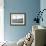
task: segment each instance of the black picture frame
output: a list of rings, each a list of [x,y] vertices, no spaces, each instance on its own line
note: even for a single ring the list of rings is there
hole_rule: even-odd
[[[22,26],[26,25],[26,13],[10,13],[10,25],[13,26]]]

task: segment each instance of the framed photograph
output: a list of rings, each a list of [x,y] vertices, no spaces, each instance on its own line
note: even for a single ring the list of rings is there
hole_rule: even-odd
[[[25,25],[26,23],[26,13],[10,13],[10,25]]]

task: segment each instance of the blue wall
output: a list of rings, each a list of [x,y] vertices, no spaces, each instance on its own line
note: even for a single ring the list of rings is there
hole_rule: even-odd
[[[46,26],[46,10],[43,12],[42,18],[43,16],[43,21],[44,22],[40,21],[40,25],[44,26],[45,28]],[[46,4],[46,0],[41,0],[40,3],[40,10],[43,11],[41,10],[46,9]]]
[[[40,6],[40,0],[4,0],[4,27],[5,25],[4,29],[4,33],[5,37],[4,36],[5,40],[10,41],[17,41],[21,38],[25,36],[29,31],[31,31],[34,17],[36,17],[36,14],[35,14],[38,10],[39,12]],[[19,12],[22,13],[20,12],[24,13],[22,12],[26,13],[26,25],[24,26],[10,26],[10,13],[13,13],[11,12],[16,13],[17,11],[17,13]]]

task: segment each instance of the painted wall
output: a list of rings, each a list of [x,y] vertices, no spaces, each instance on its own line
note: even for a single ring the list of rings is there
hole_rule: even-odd
[[[25,36],[29,31],[31,31],[34,17],[36,17],[36,14],[35,13],[39,11],[40,7],[40,0],[4,0],[4,32],[5,40],[10,41],[17,41],[21,38]],[[17,11],[17,13],[19,12],[22,13],[20,12],[24,13],[22,12],[26,13],[26,25],[22,26],[10,26],[10,13],[13,13],[11,12],[16,13]]]
[[[43,23],[41,20],[40,25],[41,25],[46,27],[46,19],[45,21],[46,17],[46,10],[43,12],[42,18],[43,16]],[[46,9],[46,4],[46,0],[41,0],[40,3],[40,7],[41,11],[44,9]]]

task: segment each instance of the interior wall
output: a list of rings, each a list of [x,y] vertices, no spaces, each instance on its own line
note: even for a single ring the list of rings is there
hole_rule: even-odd
[[[46,19],[45,21],[46,17],[45,14],[46,16],[46,10],[44,10],[43,15],[42,13],[43,21],[44,22],[40,21],[40,25],[45,26],[46,28]],[[44,9],[46,9],[46,0],[41,0],[40,3],[40,10],[42,11]]]
[[[4,0],[4,39],[8,41],[15,41],[15,42],[19,40],[19,39],[24,37],[28,32],[32,30],[33,21],[34,17],[38,16],[36,15],[36,11],[37,13],[40,9],[40,0]],[[26,25],[22,26],[10,26],[10,13],[20,13],[18,12],[22,13],[20,12],[25,13],[26,13]]]

